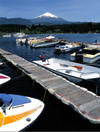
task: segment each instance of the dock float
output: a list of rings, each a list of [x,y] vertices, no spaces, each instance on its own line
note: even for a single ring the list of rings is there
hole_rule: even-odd
[[[100,122],[100,97],[93,93],[89,91],[85,88],[78,86],[73,83],[72,83],[65,79],[60,76],[57,75],[33,63],[28,61],[23,58],[13,54],[4,50],[0,49],[0,53],[1,57],[8,61],[9,62],[24,73],[24,74],[28,76],[34,81],[40,84],[46,90],[51,94],[53,95],[60,100],[65,104],[71,107],[82,116],[86,119],[90,121],[92,123],[99,124]]]

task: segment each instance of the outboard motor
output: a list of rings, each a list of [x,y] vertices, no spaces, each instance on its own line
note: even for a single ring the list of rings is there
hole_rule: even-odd
[[[82,63],[83,61],[83,51],[77,51],[75,57],[76,62],[78,62]]]
[[[47,61],[46,60],[45,56],[46,55],[42,54],[40,55],[39,56],[39,57],[42,61],[43,62]]]

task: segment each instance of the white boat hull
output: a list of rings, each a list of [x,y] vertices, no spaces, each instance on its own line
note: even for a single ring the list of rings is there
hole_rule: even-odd
[[[8,76],[0,73],[0,85],[1,85],[9,81],[11,78]]]
[[[43,43],[36,43],[31,45],[32,48],[36,48],[45,47],[49,47],[54,46],[59,42],[45,42]]]
[[[14,103],[12,100],[12,105],[10,109],[9,110],[7,107],[6,112],[3,112],[2,108],[0,108],[0,131],[20,131],[25,129],[34,123],[34,122],[39,116],[43,110],[44,108],[44,103],[41,101],[40,100],[29,97],[26,97],[18,95],[9,94],[8,96],[10,95],[14,101]],[[23,101],[25,97],[25,100],[29,100],[25,102],[27,103],[22,103]],[[21,103],[19,104],[18,105],[19,100]],[[17,98],[17,102],[16,100]]]
[[[73,62],[63,60],[54,58],[50,58],[52,59],[49,59],[43,62],[41,60],[37,61],[33,61],[34,63],[47,69],[50,71],[51,71],[61,76],[66,78],[72,82],[77,83],[82,81],[83,80],[91,80],[100,78],[100,70],[99,68],[91,67],[93,66],[88,66]]]

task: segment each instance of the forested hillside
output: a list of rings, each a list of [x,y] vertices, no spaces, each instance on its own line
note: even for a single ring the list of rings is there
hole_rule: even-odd
[[[88,23],[70,24],[54,25],[30,25],[32,26],[20,25],[13,24],[5,25],[0,25],[0,33],[8,33],[19,32],[23,32],[29,34],[39,34],[50,33],[48,34],[53,33],[100,33],[100,23],[94,23],[90,22]]]

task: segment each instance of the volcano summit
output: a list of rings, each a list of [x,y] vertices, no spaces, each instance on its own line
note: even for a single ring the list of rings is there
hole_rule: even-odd
[[[48,12],[44,13],[44,14],[37,17],[31,19],[32,23],[35,24],[69,24],[72,22],[69,22],[63,19]]]

